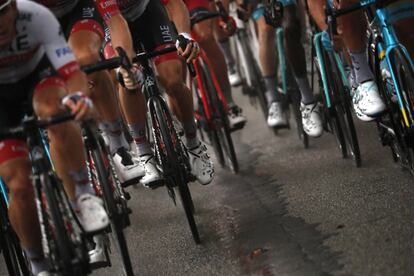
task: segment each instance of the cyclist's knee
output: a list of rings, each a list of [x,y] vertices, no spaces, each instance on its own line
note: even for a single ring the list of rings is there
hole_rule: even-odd
[[[162,84],[169,95],[172,96],[176,95],[182,91],[185,86],[182,75],[182,67],[181,62],[177,61],[168,61],[160,64],[158,68],[159,76]]]
[[[7,186],[9,190],[9,194],[12,199],[16,199],[27,202],[33,200],[34,196],[33,187],[29,177],[31,173],[30,164],[28,158],[20,158],[9,161],[1,166],[1,175]]]
[[[275,35],[275,28],[271,26],[268,25],[265,21],[264,17],[262,17],[257,21],[258,31],[258,39],[260,44],[263,45],[264,43],[268,44],[269,43],[274,43]]]
[[[86,31],[78,32],[72,34],[69,39],[69,43],[77,59],[80,64],[89,64],[98,62],[100,59],[100,52],[102,44],[102,38],[92,32]]]
[[[35,90],[33,97],[33,107],[36,114],[41,118],[46,118],[54,115],[64,111],[63,107],[61,104],[61,99],[65,96],[66,92],[65,88],[61,85],[56,84],[56,85],[52,84],[48,86],[43,87],[41,82]]]
[[[213,40],[214,40],[213,28],[212,28],[210,20],[206,20],[208,21],[203,21],[199,23],[194,26],[194,29],[197,35],[197,41],[201,44],[205,44],[210,42]]]

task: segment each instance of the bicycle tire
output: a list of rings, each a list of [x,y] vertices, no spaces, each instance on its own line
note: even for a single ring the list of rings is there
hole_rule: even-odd
[[[339,125],[336,107],[335,108],[336,103],[334,98],[332,96],[332,89],[329,90],[329,95],[331,103],[331,107],[328,108],[327,105],[328,100],[324,91],[323,90],[322,80],[321,76],[322,74],[319,63],[316,58],[315,60],[316,65],[315,65],[319,81],[319,86],[322,90],[322,96],[324,105],[323,106],[323,112],[325,120],[325,128],[332,133],[335,137],[335,139],[340,150],[343,158],[347,158],[347,152],[345,139],[341,128]],[[328,74],[328,87],[331,82]],[[328,127],[329,125],[329,129],[327,129]],[[324,71],[328,72],[327,70]]]
[[[265,96],[266,88],[262,77],[260,68],[255,59],[252,51],[246,40],[247,38],[246,36],[244,40],[243,37],[238,37],[239,48],[242,52],[244,59],[246,62],[246,67],[245,69],[251,77],[251,83],[250,88],[254,90],[259,102],[259,105],[265,119],[267,119],[268,111],[268,104]]]
[[[213,116],[219,120],[220,120],[219,124],[216,124],[215,133],[216,131],[218,137],[218,141],[221,145],[221,147],[226,154],[229,168],[235,175],[239,170],[239,166],[230,130],[228,118],[223,105],[223,102],[219,99],[218,92],[215,86],[210,72],[206,63],[202,62],[201,66],[203,77],[207,87],[207,97],[214,115]]]
[[[216,157],[221,167],[224,168],[225,164],[224,154],[220,144],[216,129],[211,127],[207,120],[206,112],[203,104],[201,104],[202,100],[201,99],[200,93],[197,93],[196,96],[200,104],[199,105],[198,112],[202,112],[203,122],[198,122],[198,128],[200,132],[202,141],[206,142],[206,143],[211,145],[214,151]],[[195,91],[199,90],[198,85],[196,78],[194,79],[192,84]],[[205,136],[209,137],[209,142],[205,141]],[[207,101],[210,106],[212,106],[207,96]],[[207,88],[204,89],[207,91]]]
[[[194,216],[194,206],[187,182],[187,177],[183,171],[182,165],[180,165],[180,158],[174,148],[182,147],[181,141],[179,139],[174,127],[171,115],[167,105],[163,99],[159,97],[155,97],[150,100],[148,104],[153,123],[153,129],[158,128],[159,132],[155,131],[154,135],[157,135],[156,140],[157,147],[159,151],[161,150],[164,152],[165,156],[159,160],[164,170],[164,177],[166,177],[172,186],[178,186],[178,189],[185,214],[194,240],[197,245],[201,242],[197,225]],[[176,146],[175,147],[172,138],[174,138]],[[157,155],[161,155],[160,151]]]
[[[338,121],[343,133],[347,147],[345,148],[350,151],[346,154],[350,153],[352,155],[356,168],[361,167],[361,157],[358,139],[353,119],[350,103],[351,102],[350,93],[349,89],[345,86],[342,80],[338,74],[332,74],[331,77],[333,88],[334,86],[333,93],[335,94],[335,98],[339,98],[339,104],[336,105],[336,113],[338,117]],[[331,65],[335,66],[336,68],[333,72],[339,73],[338,63],[331,61]]]
[[[29,276],[30,274],[28,267],[28,263],[23,253],[20,243],[16,234],[12,228],[8,219],[7,208],[5,203],[1,197],[0,200],[0,253],[2,253],[9,275],[22,276]]]
[[[403,161],[401,156],[404,155],[402,148],[402,139],[398,131],[397,126],[398,122],[396,123],[394,119],[396,111],[395,104],[391,99],[390,95],[392,94],[392,91],[388,91],[388,89],[386,85],[382,79],[381,68],[379,54],[379,44],[381,43],[381,39],[378,37],[374,38],[372,32],[369,36],[368,59],[371,69],[375,74],[379,90],[381,97],[384,101],[387,107],[382,117],[377,118],[376,123],[380,139],[383,146],[389,146],[392,158],[394,162],[399,162],[402,166]],[[389,129],[392,129],[393,132],[390,132]],[[388,123],[387,116],[389,121]]]
[[[90,155],[93,161],[96,170],[99,183],[102,190],[102,195],[108,214],[110,218],[111,232],[116,243],[116,246],[121,257],[124,273],[128,276],[133,276],[134,274],[127,243],[124,233],[124,223],[123,218],[118,209],[109,180],[110,177],[114,181],[113,171],[105,166],[104,158],[107,156],[105,147],[96,135],[94,135],[94,148],[89,149]]]
[[[44,173],[40,178],[43,185],[42,185],[47,203],[48,212],[50,215],[52,220],[53,226],[48,225],[49,231],[54,232],[54,237],[56,238],[57,246],[56,250],[58,255],[56,259],[58,262],[58,271],[64,275],[73,275],[76,273],[83,275],[82,271],[78,271],[79,267],[74,268],[72,263],[75,250],[70,238],[68,237],[68,233],[65,226],[64,215],[60,212],[59,202],[57,198],[58,192],[56,189],[57,185],[63,185],[58,180],[56,176]]]
[[[298,136],[300,141],[302,141],[303,145],[305,149],[309,148],[309,137],[305,132],[303,128],[302,117],[301,110],[300,112],[301,95],[298,87],[297,86],[296,82],[293,77],[292,74],[291,70],[288,70],[287,75],[286,73],[287,78],[288,88],[291,87],[291,89],[288,89],[287,93],[288,93],[289,102],[291,103],[296,124]]]
[[[414,175],[414,143],[413,139],[414,135],[413,131],[414,119],[414,72],[413,68],[407,58],[402,51],[401,48],[395,48],[393,52],[392,60],[392,64],[395,73],[397,71],[397,81],[400,88],[405,107],[408,114],[406,113],[407,119],[404,118],[404,114],[401,114],[401,108],[398,117],[400,123],[396,125],[402,135],[402,143],[406,161],[406,165],[412,174]]]

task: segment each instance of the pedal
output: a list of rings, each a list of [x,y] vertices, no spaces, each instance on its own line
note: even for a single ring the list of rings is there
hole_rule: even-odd
[[[165,185],[165,181],[164,179],[160,179],[160,180],[152,182],[145,186],[146,187],[154,190]]]
[[[245,122],[242,122],[233,126],[234,127],[230,128],[230,132],[233,132],[243,129],[246,124],[246,120]]]
[[[129,192],[124,191],[124,196],[127,201],[129,201],[131,198],[131,196]]]
[[[110,232],[111,226],[110,228],[110,224],[108,224],[108,226],[102,229],[95,231],[91,232],[87,232],[83,230],[85,232],[83,232],[86,238],[93,238],[93,237],[101,234],[105,234],[109,232]]]
[[[286,124],[286,125],[275,126],[271,128],[278,130],[285,129],[290,129],[290,124]]]
[[[131,179],[121,183],[121,187],[126,188],[130,186],[139,184],[140,182],[138,181],[142,178],[133,178],[135,179]]]

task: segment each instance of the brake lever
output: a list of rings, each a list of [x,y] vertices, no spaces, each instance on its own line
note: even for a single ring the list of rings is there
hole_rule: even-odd
[[[179,47],[182,49],[186,49],[186,48],[188,44],[187,39],[186,39],[182,36],[178,36],[177,39],[179,42]],[[196,75],[196,72],[193,64],[191,63],[187,63],[187,66],[191,76],[193,79]]]

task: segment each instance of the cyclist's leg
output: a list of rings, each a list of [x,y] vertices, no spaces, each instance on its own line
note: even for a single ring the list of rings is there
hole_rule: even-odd
[[[49,269],[48,265],[43,256],[41,241],[41,236],[39,223],[37,215],[37,209],[34,198],[35,197],[33,186],[29,177],[31,174],[31,168],[28,156],[28,149],[25,141],[21,139],[11,139],[0,141],[0,176],[8,188],[9,194],[9,204],[8,213],[10,222],[20,241],[21,245],[32,264],[32,269],[35,274]],[[28,99],[26,95],[20,101],[10,100],[0,98],[0,126],[7,127],[15,126],[19,124],[24,115],[24,109],[21,104]],[[27,93],[29,87],[12,84],[14,85],[1,85],[0,89],[3,91],[12,91],[15,93]]]
[[[190,163],[192,166],[192,171],[200,183],[207,184],[211,182],[213,177],[214,171],[213,165],[207,152],[207,148],[200,141],[197,136],[197,128],[195,122],[193,101],[191,92],[184,82],[184,70],[183,61],[179,59],[176,54],[162,56],[154,60],[160,81],[164,87],[169,97],[172,106],[178,118],[183,125],[185,136],[185,142],[186,146],[189,150]],[[167,45],[173,46],[174,41],[173,37],[176,35],[173,30],[166,12],[158,1],[150,2],[147,22],[152,22],[151,36],[145,39],[147,45],[153,45],[154,48],[161,48]],[[164,31],[164,36],[159,32],[159,25],[170,26],[171,39],[166,37]],[[151,20],[148,18],[157,18],[157,20]]]
[[[282,23],[285,35],[285,51],[286,57],[297,83],[302,96],[301,105],[303,127],[306,133],[311,136],[316,137],[320,136],[323,131],[322,123],[318,105],[315,101],[307,76],[305,51],[301,41],[301,24],[298,17],[298,8],[295,1],[288,1],[286,0],[283,2],[284,6],[284,14]]]
[[[220,30],[218,26],[214,27],[216,24],[215,20],[206,20],[196,24],[193,29],[193,32],[202,49],[205,51],[214,72],[220,85],[226,101],[230,108],[228,115],[230,127],[238,127],[244,125],[247,119],[242,114],[241,110],[234,101],[232,94],[232,89],[229,80],[225,58],[214,36],[214,31],[219,37],[219,39],[224,37],[228,40],[227,34]],[[207,10],[208,1],[206,1],[205,6],[201,7],[195,6],[189,13],[194,14],[200,10]],[[192,1],[186,1],[187,4]],[[187,6],[191,8],[192,4]]]
[[[27,155],[27,148],[24,141],[12,140],[0,141],[3,146],[0,152],[0,158],[4,159],[4,152],[7,151],[10,153],[14,151],[13,148],[24,148],[25,151],[20,157],[18,152],[14,152],[17,156],[0,163],[0,175],[5,182],[9,192],[10,205],[8,211],[10,222],[18,237],[22,247],[31,263],[31,268],[35,276],[41,272],[49,270],[49,266],[43,255],[41,241],[41,236],[39,223],[37,215],[37,208],[35,203],[33,186],[29,178],[31,171],[30,162]]]
[[[114,158],[118,174],[122,182],[130,180],[136,180],[144,175],[144,169],[137,163],[134,160],[128,151],[129,145],[124,135],[119,108],[115,95],[116,91],[110,75],[106,69],[92,74],[88,76],[92,94],[91,98],[100,116],[101,121],[100,128],[108,139],[110,151]],[[101,59],[100,54],[104,38],[104,25],[92,1],[82,1],[72,14],[68,15],[73,17],[68,25],[63,27],[68,28],[69,34],[68,42],[80,64],[89,64],[98,62]],[[90,8],[93,12],[93,18],[90,17],[84,18],[83,8]]]
[[[288,125],[288,118],[282,103],[282,96],[277,89],[277,75],[276,71],[277,65],[276,47],[275,40],[275,28],[267,24],[264,17],[264,6],[255,10],[253,15],[257,22],[259,46],[259,56],[262,74],[265,82],[266,88],[265,96],[269,105],[269,110],[267,122],[270,127],[280,127]]]
[[[338,26],[341,31],[341,36],[346,47],[348,48],[351,59],[353,69],[358,87],[354,96],[354,107],[365,115],[373,116],[385,110],[385,106],[379,95],[378,88],[374,80],[374,76],[369,66],[366,54],[366,39],[367,23],[362,11],[357,11],[338,18]],[[340,7],[345,7],[360,2],[356,0],[340,0]]]
[[[220,32],[215,34],[218,40],[219,44],[219,45],[222,51],[227,65],[229,81],[232,86],[236,86],[240,84],[241,84],[241,78],[239,72],[238,72],[236,63],[235,58],[231,49],[230,40],[227,34],[224,34],[222,31],[218,30]],[[228,0],[222,0],[223,5],[227,12],[229,12],[229,7],[230,1]]]
[[[54,166],[59,177],[63,181],[66,192],[71,200],[75,201],[77,197],[81,195],[82,190],[94,194],[93,190],[89,185],[88,173],[83,149],[83,143],[79,127],[73,122],[66,122],[48,128],[48,136],[50,143],[50,151]],[[57,78],[53,77],[43,81],[37,86],[33,96],[33,107],[36,114],[41,118],[47,118],[51,116],[66,111],[61,104],[61,99],[67,94],[63,82]],[[83,175],[85,179],[74,180]],[[79,177],[73,176],[79,173]],[[79,191],[75,191],[77,188]]]

